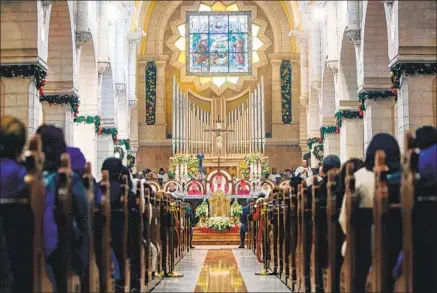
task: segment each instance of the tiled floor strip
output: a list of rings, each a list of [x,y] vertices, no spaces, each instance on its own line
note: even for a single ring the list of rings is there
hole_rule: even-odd
[[[195,292],[248,292],[238,266],[231,249],[225,249],[221,250],[209,250],[200,274],[196,287]]]

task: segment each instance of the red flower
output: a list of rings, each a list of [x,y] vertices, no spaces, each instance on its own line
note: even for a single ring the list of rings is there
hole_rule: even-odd
[[[319,138],[319,142],[322,143],[323,142],[322,138]]]
[[[44,78],[41,83],[41,87],[45,86],[46,81],[45,80]]]
[[[340,130],[338,126],[336,126],[336,133],[339,133],[340,131]]]
[[[359,112],[360,117],[363,117],[364,115],[362,110],[360,107]]]
[[[100,135],[102,132],[103,130],[100,126],[98,129],[98,134]]]

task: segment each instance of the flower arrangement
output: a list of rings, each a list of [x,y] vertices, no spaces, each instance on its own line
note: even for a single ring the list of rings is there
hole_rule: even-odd
[[[212,217],[207,219],[205,220],[207,221],[201,222],[199,223],[199,227],[203,228],[207,228],[219,231],[221,232],[227,229],[229,229],[237,225],[233,220],[227,217]]]
[[[196,207],[195,214],[195,216],[196,218],[201,217],[199,218],[207,217],[208,215],[208,205],[205,200],[200,205]]]
[[[264,175],[268,173],[270,168],[266,158],[261,154],[259,153],[255,153],[247,156],[246,156],[244,160],[240,162],[240,172],[243,177],[248,177],[250,174],[250,167],[251,165],[259,162],[261,165],[261,174]]]
[[[199,167],[199,162],[197,158],[191,155],[183,154],[179,154],[174,157],[170,163],[169,170],[169,175],[173,177],[174,175],[175,177],[175,170],[177,165],[186,164],[187,166],[187,173],[190,178],[193,179],[195,178]]]
[[[235,200],[231,206],[231,216],[237,218],[238,218],[242,215],[243,211],[243,207],[239,204],[237,200]]]

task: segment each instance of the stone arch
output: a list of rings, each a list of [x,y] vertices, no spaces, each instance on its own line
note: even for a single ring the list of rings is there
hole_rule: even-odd
[[[52,91],[56,93],[67,92],[71,92],[74,87],[75,89],[74,80],[75,50],[74,45],[74,40],[72,26],[72,15],[68,1],[56,1],[51,7],[48,40],[48,56],[47,61],[48,69],[46,92],[50,92]]]
[[[341,45],[340,52],[339,64],[338,73],[339,93],[338,98],[341,100],[358,100],[357,89],[358,91],[357,78],[357,68],[356,55],[354,45],[348,38],[344,32]],[[335,102],[338,103],[338,101]]]
[[[143,28],[147,35],[145,47],[142,52],[148,55],[162,55],[164,50],[164,38],[165,30],[173,13],[184,1],[157,1],[152,5],[142,5],[142,9],[147,11],[141,11],[139,18],[139,23],[144,26]],[[274,36],[273,40],[275,53],[291,52],[291,41],[288,35],[290,30],[290,24],[281,3],[278,1],[271,2],[265,1],[251,1],[250,4],[255,5],[264,12],[272,29]]]
[[[99,107],[98,100],[98,75],[95,50],[94,43],[92,39],[91,40],[83,44],[80,49],[79,61],[79,93],[81,100],[81,112],[88,113],[97,113],[98,107]]]
[[[334,115],[336,107],[335,102],[335,85],[334,78],[333,74],[326,63],[322,75],[322,93],[321,100],[319,103],[321,110],[322,117],[328,117],[332,118]]]
[[[98,96],[98,76],[94,43],[92,38],[80,47],[78,58],[80,60],[79,67],[78,90],[81,102],[79,115],[84,116],[91,116],[98,115],[100,106]],[[87,161],[91,162],[93,176],[96,176],[98,171],[97,160],[97,144],[96,133],[94,124],[79,124],[75,123],[74,128],[74,137],[79,139],[75,139],[75,145],[81,149]]]
[[[389,70],[388,67],[389,60],[388,53],[388,44],[387,27],[383,3],[379,1],[366,1],[362,4],[364,5],[362,32],[361,51],[362,77],[359,84],[366,83],[365,80],[368,77],[381,77],[386,78],[388,83]]]
[[[102,75],[101,96],[101,109],[102,113],[103,123],[111,124],[115,124],[116,118],[116,104],[115,86],[113,76],[113,70],[110,64],[107,69],[103,71]]]

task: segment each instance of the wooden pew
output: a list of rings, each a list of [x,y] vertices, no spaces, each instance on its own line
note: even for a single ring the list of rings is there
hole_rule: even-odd
[[[152,206],[152,221],[150,224],[150,234],[151,242],[156,248],[158,253],[157,258],[156,271],[152,271],[152,280],[156,278],[157,278],[157,274],[159,277],[161,259],[161,255],[162,255],[160,251],[161,246],[160,239],[160,204],[161,200],[156,198],[158,197],[156,193],[154,197],[153,195],[151,200]]]
[[[162,264],[161,266],[165,276],[166,276],[170,273],[169,268],[169,241],[168,243],[169,235],[169,228],[168,230],[169,222],[169,203],[168,196],[169,195],[165,194],[161,206],[161,212],[160,210],[162,222],[161,223],[161,230],[162,252]]]
[[[55,268],[56,282],[58,292],[80,292],[81,287],[79,278],[74,271],[73,266],[73,253],[74,249],[73,244],[73,210],[72,187],[71,183],[72,179],[72,171],[70,163],[70,158],[68,154],[64,153],[61,157],[61,166],[58,171],[59,181],[59,186],[57,191],[56,212],[56,219],[58,226],[59,243],[58,245],[59,253],[57,256],[60,265]]]
[[[145,276],[144,278],[147,285],[148,290],[150,290],[150,285],[151,277],[151,252],[150,243],[151,239],[150,234],[150,213],[152,212],[150,209],[150,196],[151,190],[150,186],[143,182],[144,194],[144,199],[145,205],[143,215],[143,238],[145,245],[144,249],[145,255],[144,261],[145,269]]]
[[[102,196],[100,210],[95,214],[96,220],[96,227],[95,231],[98,231],[98,235],[95,235],[96,249],[96,259],[98,259],[98,265],[101,264],[99,268],[100,290],[101,293],[108,292],[114,292],[115,286],[113,276],[113,265],[111,255],[112,251],[111,246],[111,214],[110,195],[109,174],[107,170],[103,170],[102,173],[102,178],[100,185]]]
[[[94,221],[95,206],[94,203],[94,179],[91,173],[91,163],[87,161],[85,168],[82,178],[86,191],[89,204],[89,210],[88,215],[90,220],[89,239],[89,261],[87,270],[82,287],[82,292],[99,292],[99,274],[97,265],[95,252]]]
[[[256,202],[251,202],[250,205],[250,213],[248,217],[248,228],[249,226],[248,235],[248,246],[255,254],[255,240],[256,242],[255,235],[255,222],[252,217],[255,211],[254,208],[254,203]]]
[[[284,239],[283,244],[283,276],[282,280],[286,285],[290,276],[290,263],[291,239],[290,208],[290,203],[291,189],[289,188],[284,191],[284,195],[283,218],[283,235]]]
[[[397,285],[398,292],[437,292],[437,259],[436,255],[437,239],[437,186],[426,181],[420,175],[418,169],[419,157],[420,151],[414,147],[414,141],[412,133],[407,133],[405,139],[405,152],[403,166],[403,172],[401,192],[401,198],[403,221],[403,248],[402,273]]]
[[[326,236],[326,203],[325,198],[327,197],[322,192],[317,179],[314,179],[312,187],[312,198],[311,202],[312,214],[312,245],[310,261],[310,270],[311,288],[316,292],[324,292],[323,277],[324,254],[326,249],[326,244],[324,240]]]
[[[157,234],[156,237],[158,246],[159,245],[160,249],[158,262],[157,267],[157,271],[159,275],[160,278],[162,278],[164,274],[163,265],[162,266],[163,256],[163,241],[161,231],[162,233],[162,220],[163,222],[161,211],[163,207],[163,202],[165,194],[162,192],[157,192],[156,195],[154,209],[153,211],[156,215],[157,223],[156,230]]]
[[[347,231],[346,240],[346,252],[340,275],[340,292],[364,292],[366,279],[368,273],[370,268],[371,258],[371,236],[372,214],[372,209],[368,208],[358,208],[358,198],[355,189],[355,178],[353,172],[353,163],[347,164],[346,189],[345,195],[346,201],[346,213],[347,217],[346,226]]]
[[[269,251],[268,256],[270,270],[276,275],[278,272],[278,225],[279,220],[278,217],[278,203],[277,198],[278,194],[275,188],[275,191],[272,190],[271,199],[268,203],[268,226],[267,224],[269,238],[268,236]]]
[[[377,151],[375,158],[375,166],[374,170],[375,176],[375,193],[373,211],[374,232],[372,241],[374,249],[374,254],[372,257],[372,268],[368,278],[368,289],[373,292],[393,292],[394,281],[392,277],[392,271],[396,263],[397,257],[401,251],[402,237],[402,220],[399,199],[400,184],[389,184],[387,177],[388,166],[385,163],[385,153],[382,151]]]
[[[311,202],[308,195],[308,191],[306,181],[302,181],[301,209],[301,213],[302,221],[301,226],[302,232],[301,243],[301,247],[302,263],[301,261],[302,269],[301,271],[302,275],[302,281],[301,285],[303,285],[302,290],[305,292],[311,292],[310,269],[311,243],[310,245],[311,221]]]
[[[285,276],[285,270],[284,247],[284,232],[285,234],[284,227],[284,200],[283,191],[279,188],[277,195],[278,209],[277,214],[278,212],[277,235],[278,233],[277,240],[277,251],[278,259],[279,275],[280,279],[284,282],[286,281]]]
[[[129,229],[129,225],[130,213],[128,203],[129,205],[129,190],[128,175],[122,175],[121,182],[121,198],[123,218],[123,226],[121,246],[121,259],[119,260],[119,264],[122,277],[121,284],[123,292],[128,293],[130,292],[130,272],[131,272],[129,256],[128,252],[129,246],[128,233]]]
[[[44,199],[45,195],[44,182],[42,177],[43,159],[41,148],[41,141],[39,136],[33,136],[30,140],[28,149],[25,153],[25,159],[26,175],[24,179],[26,187],[23,193],[14,198],[2,198],[0,205],[0,216],[2,220],[11,272],[14,278],[12,288],[13,292],[39,292],[47,290],[51,290],[51,284],[48,280],[45,274],[45,261],[43,253],[43,231]]]
[[[298,189],[291,188],[290,203],[290,258],[289,262],[290,266],[289,276],[289,280],[287,284],[292,290],[294,292],[298,291],[300,287],[300,277],[298,273],[300,270],[300,265],[299,258],[300,254],[299,223],[299,215],[300,211],[298,203],[298,195],[300,192],[300,188],[298,185]]]
[[[136,189],[135,200],[135,207],[130,213],[130,219],[132,227],[133,234],[131,240],[131,279],[130,283],[131,287],[131,292],[135,293],[140,292],[146,292],[147,289],[145,279],[145,265],[143,260],[145,259],[145,254],[143,240],[143,231],[144,229],[143,216],[145,208],[143,196],[143,192],[141,180],[137,180],[135,185]]]
[[[328,260],[327,267],[325,271],[326,278],[324,281],[324,292],[340,292],[340,270],[342,262],[341,249],[344,237],[338,222],[342,201],[338,199],[336,192],[339,173],[339,169],[333,169],[328,172],[327,201],[327,223],[328,251]]]

